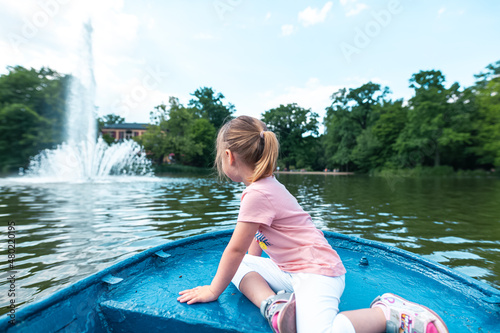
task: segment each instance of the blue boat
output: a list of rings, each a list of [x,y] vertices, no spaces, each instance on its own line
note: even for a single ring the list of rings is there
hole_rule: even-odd
[[[15,313],[16,324],[9,323],[10,318],[4,315],[0,322],[0,332],[180,332],[271,332],[266,321],[260,314],[258,308],[249,302],[233,285],[229,286],[216,302],[191,305],[177,303],[178,291],[209,283],[215,274],[220,257],[233,232],[228,230],[191,237],[167,243],[140,253],[59,291],[47,298],[20,309]],[[500,332],[500,291],[488,285],[441,265],[406,251],[377,242],[325,231],[328,241],[338,252],[347,268],[346,287],[340,306],[341,311],[367,307],[376,296],[389,291],[434,309],[445,321],[451,332]]]

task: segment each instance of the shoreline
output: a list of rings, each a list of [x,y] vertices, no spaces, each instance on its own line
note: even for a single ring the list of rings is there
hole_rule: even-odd
[[[322,171],[274,171],[275,174],[298,174],[317,175],[335,175],[333,176],[340,175],[338,176],[347,175],[354,175],[354,172],[340,172],[326,171],[328,172]]]

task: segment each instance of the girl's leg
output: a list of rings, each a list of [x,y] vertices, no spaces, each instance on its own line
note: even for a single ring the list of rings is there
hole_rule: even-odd
[[[293,292],[292,280],[291,275],[280,270],[278,266],[268,258],[254,256],[246,254],[232,281],[234,285],[258,307],[260,307],[261,302],[281,290],[289,292]]]
[[[386,331],[386,318],[384,312],[379,308],[368,308],[364,309],[349,311],[345,311],[340,313],[349,319],[352,324],[354,328],[356,333],[380,333]]]
[[[293,274],[294,284],[294,289],[296,300],[296,316],[297,332],[302,333],[315,332],[322,333],[326,332],[331,333],[333,328],[334,320],[339,311],[340,298],[343,292],[345,285],[345,276],[335,277],[329,277],[315,274],[299,273]],[[338,329],[339,332],[355,332],[352,326],[347,319],[347,324]]]
[[[267,282],[258,272],[253,271],[246,274],[241,281],[239,285],[240,290],[252,303],[258,307],[260,307],[262,301],[266,299],[271,296],[275,295],[275,293],[269,286]]]
[[[239,290],[254,304],[259,308],[262,301],[273,295],[280,290],[296,293],[297,303],[297,327],[298,333],[305,332],[332,332],[332,323],[339,310],[338,309],[339,300],[345,285],[344,277],[331,278],[313,274],[291,274],[281,271],[270,259],[248,255],[246,255],[232,281]],[[385,332],[385,318],[382,312],[382,321],[383,329],[379,331],[364,331],[362,326],[365,321],[369,323],[372,328],[379,329],[373,325],[373,321],[368,319],[378,320],[377,314],[380,309],[365,309],[353,311],[343,312],[356,329],[356,333],[363,332]],[[337,332],[349,332],[346,328],[349,324],[340,320],[336,323],[342,328]],[[336,279],[333,285],[330,279]]]

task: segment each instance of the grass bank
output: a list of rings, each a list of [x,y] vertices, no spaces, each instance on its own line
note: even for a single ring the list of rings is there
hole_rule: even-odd
[[[273,173],[278,174],[295,174],[312,175],[310,174],[319,175],[352,175],[355,173],[353,172],[345,172],[319,171],[276,171]]]
[[[410,169],[384,169],[371,171],[369,174],[373,176],[377,176],[386,177],[390,176],[405,177],[455,177],[459,178],[492,177],[500,177],[500,170],[492,171],[487,171],[482,169],[474,170],[455,170],[449,166],[442,166],[438,167],[417,167]]]
[[[153,166],[155,175],[168,174],[182,174],[203,175],[209,175],[214,173],[214,170],[211,168],[205,168],[190,166],[174,164],[164,164],[158,165]]]

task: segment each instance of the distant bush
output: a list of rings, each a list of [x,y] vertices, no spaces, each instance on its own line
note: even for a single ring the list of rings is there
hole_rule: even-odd
[[[386,168],[370,172],[370,175],[374,176],[387,177],[391,176],[406,177],[477,177],[488,177],[493,176],[500,177],[500,171],[487,171],[482,169],[472,170],[459,170],[455,171],[451,166],[427,167],[423,167],[419,166],[411,169],[394,169]]]
[[[215,172],[212,168],[205,168],[199,167],[189,166],[178,164],[162,164],[160,165],[156,165],[154,170],[155,174],[170,173],[174,173],[178,174],[180,173],[191,174],[204,175],[208,175]]]
[[[462,177],[466,178],[471,177],[490,177],[488,176],[500,177],[500,172],[498,171],[487,171],[482,169],[479,169],[475,170],[459,170],[455,173],[457,177]]]

